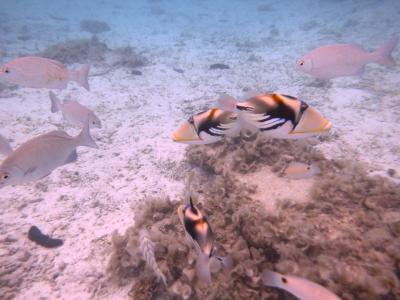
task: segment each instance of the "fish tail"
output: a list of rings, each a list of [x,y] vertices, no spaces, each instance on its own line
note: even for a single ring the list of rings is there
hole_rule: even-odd
[[[237,102],[237,100],[233,97],[229,95],[225,94],[223,94],[218,98],[217,103],[218,101],[217,105],[221,110],[234,112],[236,108]]]
[[[8,140],[1,135],[0,136],[0,154],[2,154],[6,156],[12,153],[13,151],[13,150]]]
[[[84,64],[75,69],[76,70],[71,70],[69,71],[70,77],[70,79],[76,82],[87,90],[89,91],[90,89],[88,79],[88,75],[90,68],[90,64]]]
[[[90,134],[89,125],[89,114],[88,116],[84,126],[81,131],[81,132],[77,137],[77,141],[78,145],[83,146],[91,147],[97,149],[98,149],[98,146],[91,136]]]
[[[200,253],[197,259],[196,264],[196,273],[199,280],[206,283],[211,283],[210,260],[209,256],[203,253]]]
[[[51,100],[51,112],[54,113],[58,112],[60,109],[60,101],[55,94],[51,91],[49,92],[49,96]]]
[[[398,36],[393,36],[384,46],[378,49],[372,53],[373,59],[373,61],[379,64],[387,66],[393,66],[397,64],[391,55],[391,54],[397,45],[399,40]]]
[[[270,286],[277,287],[281,286],[279,278],[282,276],[280,274],[269,270],[265,270],[262,274],[262,281],[265,286]]]

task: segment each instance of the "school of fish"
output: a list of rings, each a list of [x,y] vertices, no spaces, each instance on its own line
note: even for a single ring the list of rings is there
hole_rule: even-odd
[[[228,95],[222,95],[213,108],[193,115],[172,133],[172,141],[195,145],[209,144],[219,142],[227,136],[237,137],[244,128],[277,139],[300,139],[328,133],[333,125],[316,109],[296,97],[273,92],[259,92],[245,96],[240,101]],[[73,137],[63,131],[52,131],[32,138],[13,150],[8,140],[0,134],[0,155],[5,157],[0,165],[0,188],[25,184],[39,180],[51,174],[56,168],[73,163],[77,160],[77,147],[84,146],[98,149],[97,145],[90,134],[90,128],[102,128],[101,121],[92,110],[74,100],[66,99],[62,101],[50,90],[51,113],[61,112],[65,121],[81,128],[81,132]],[[372,52],[368,52],[358,45],[352,44],[342,44],[324,45],[306,54],[296,62],[296,69],[320,80],[327,80],[338,77],[360,75],[364,74],[365,64],[374,63],[392,67],[396,64],[391,54],[398,43],[398,37],[394,36],[380,48]],[[62,63],[48,58],[28,56],[16,58],[0,67],[0,80],[30,88],[63,89],[67,88],[69,82],[73,81],[89,91],[88,74],[91,66],[87,64],[81,65],[74,69],[69,69]],[[198,207],[194,205],[191,195],[187,204],[181,205],[178,209],[178,214],[188,238],[197,253],[196,270],[197,277],[201,282],[208,283],[212,281],[210,267],[212,261],[220,263],[228,272],[234,265],[230,256],[222,257],[217,255],[214,234],[209,223]],[[299,277],[279,274],[266,269],[261,277],[264,285],[283,289],[300,299],[309,300],[323,299],[328,300],[340,299],[335,294],[318,284]],[[296,179],[307,179],[319,174],[321,170],[314,163],[291,162],[283,172],[283,177],[289,180]]]

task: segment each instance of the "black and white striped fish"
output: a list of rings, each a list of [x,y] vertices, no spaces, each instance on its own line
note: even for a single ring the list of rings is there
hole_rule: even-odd
[[[197,253],[198,257],[196,261],[196,273],[198,278],[202,281],[207,283],[211,282],[210,259],[214,257],[221,262],[225,269],[230,269],[233,263],[231,257],[221,257],[216,255],[214,243],[214,235],[208,222],[205,216],[203,216],[199,209],[193,205],[193,201],[190,196],[189,204],[185,206],[182,205],[178,207],[178,214],[183,224],[188,237],[193,244]]]
[[[242,120],[251,126],[272,137],[286,139],[297,139],[312,136],[326,132],[331,129],[332,124],[317,111],[306,103],[294,97],[275,93],[261,93],[247,98],[244,102],[239,102],[235,99],[227,95],[221,97],[218,101],[218,107],[224,110],[238,113]]]
[[[224,111],[218,108],[214,108],[209,110],[201,112],[192,116],[175,131],[173,132],[172,137],[173,141],[189,144],[208,144],[216,142],[220,140],[225,136],[233,136],[238,135],[240,128],[237,122],[237,114],[234,112]]]

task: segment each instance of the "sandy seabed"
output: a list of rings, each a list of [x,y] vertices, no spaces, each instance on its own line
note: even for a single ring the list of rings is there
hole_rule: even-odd
[[[107,283],[106,267],[112,250],[111,234],[115,229],[122,233],[134,222],[133,208],[148,197],[163,195],[177,201],[182,200],[186,167],[185,146],[171,142],[171,132],[190,115],[213,106],[219,93],[227,93],[239,98],[247,90],[274,90],[299,97],[322,112],[335,125],[331,135],[315,145],[327,158],[338,159],[345,158],[365,165],[371,173],[387,176],[387,169],[393,169],[395,174],[391,179],[398,183],[400,168],[400,125],[399,67],[388,68],[369,64],[363,77],[341,78],[322,84],[295,70],[294,62],[306,52],[322,44],[337,42],[356,42],[371,50],[381,46],[392,34],[400,32],[400,4],[395,1],[376,4],[372,1],[357,1],[343,5],[306,3],[289,5],[289,0],[263,7],[261,2],[235,1],[227,9],[222,2],[194,2],[192,7],[165,1],[152,1],[123,6],[100,4],[91,18],[107,21],[112,30],[98,36],[112,48],[131,45],[151,62],[140,69],[142,76],[133,75],[128,68],[115,68],[101,76],[90,76],[90,93],[72,83],[67,89],[56,93],[62,98],[68,95],[93,109],[102,121],[104,128],[91,130],[100,150],[80,147],[78,162],[57,169],[49,176],[35,183],[0,190],[0,288],[7,299],[88,299],[98,297],[99,285],[104,286],[100,299],[127,299],[130,286],[119,287]],[[73,1],[62,6],[50,5],[43,11],[38,7],[23,8],[28,0],[0,10],[2,16],[0,53],[3,63],[15,56],[36,53],[55,43],[73,38],[90,38],[90,34],[80,31],[78,21],[87,17],[88,4]],[[0,133],[10,139],[14,148],[36,135],[60,128],[74,135],[80,131],[62,120],[61,115],[51,114],[47,89],[3,88],[0,92]],[[247,178],[259,186],[256,198],[262,198],[262,193],[268,194],[270,200],[266,206],[270,212],[277,200],[295,195],[298,202],[307,201],[310,182],[284,182],[265,167]],[[65,241],[63,246],[52,250],[41,248],[27,239],[27,232],[32,224]],[[212,63],[224,63],[231,67],[227,70],[209,70]],[[91,75],[102,72],[101,64],[94,64]],[[394,59],[400,62],[400,49],[394,51]],[[18,38],[23,33],[32,37],[26,40]],[[184,73],[175,72],[174,68],[182,69]],[[375,15],[384,16],[377,21]]]

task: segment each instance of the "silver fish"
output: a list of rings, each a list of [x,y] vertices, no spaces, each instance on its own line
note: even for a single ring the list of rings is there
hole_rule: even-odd
[[[49,95],[51,102],[51,112],[53,113],[61,111],[64,119],[73,124],[82,127],[86,122],[86,120],[89,116],[89,121],[90,127],[94,127],[101,128],[101,122],[94,112],[85,106],[80,104],[76,101],[67,100],[65,99],[62,104],[59,98],[50,90]]]
[[[78,136],[73,137],[62,131],[53,131],[36,137],[24,143],[13,152],[4,160],[0,166],[0,188],[10,185],[18,185],[37,180],[49,175],[53,170],[60,166],[77,161],[77,155],[76,148],[79,146],[85,146],[94,148],[98,148],[95,142],[90,135],[89,130],[89,124],[87,123]]]
[[[264,285],[269,286],[280,288],[285,290],[292,294],[301,300],[340,300],[340,298],[332,292],[324,287],[318,284],[303,278],[298,277],[294,276],[284,275],[274,272],[268,270],[263,272],[262,276],[262,280]]]
[[[225,95],[218,99],[218,105],[220,109],[227,111],[233,111],[238,113],[242,120],[258,130],[271,137],[285,139],[299,139],[327,132],[331,129],[332,124],[315,109],[304,102],[294,97],[276,93],[262,93],[251,97],[240,103],[232,97]]]
[[[206,218],[202,214],[198,208],[194,206],[192,198],[190,197],[189,205],[183,206],[183,205],[178,208],[178,214],[185,228],[188,237],[195,247],[198,257],[196,261],[196,269],[197,277],[202,281],[207,283],[211,282],[210,259],[214,257],[222,263],[225,269],[230,269],[233,264],[231,257],[222,257],[215,255],[214,236],[210,226]]]
[[[76,69],[72,70],[66,68],[65,65],[58,61],[41,57],[29,57],[19,57],[7,63],[0,67],[0,79],[25,87],[38,88],[63,89],[67,87],[69,81],[74,81],[85,88],[87,90],[89,90],[88,76],[90,65],[86,64],[80,66]]]
[[[12,148],[9,143],[8,140],[1,135],[0,136],[0,154],[7,156],[8,155],[12,152]]]
[[[223,139],[224,136],[234,136],[238,134],[240,130],[238,126],[237,117],[236,113],[225,111],[215,108],[199,113],[191,117],[176,130],[173,132],[172,137],[173,141],[188,144],[207,144],[214,143]]]

